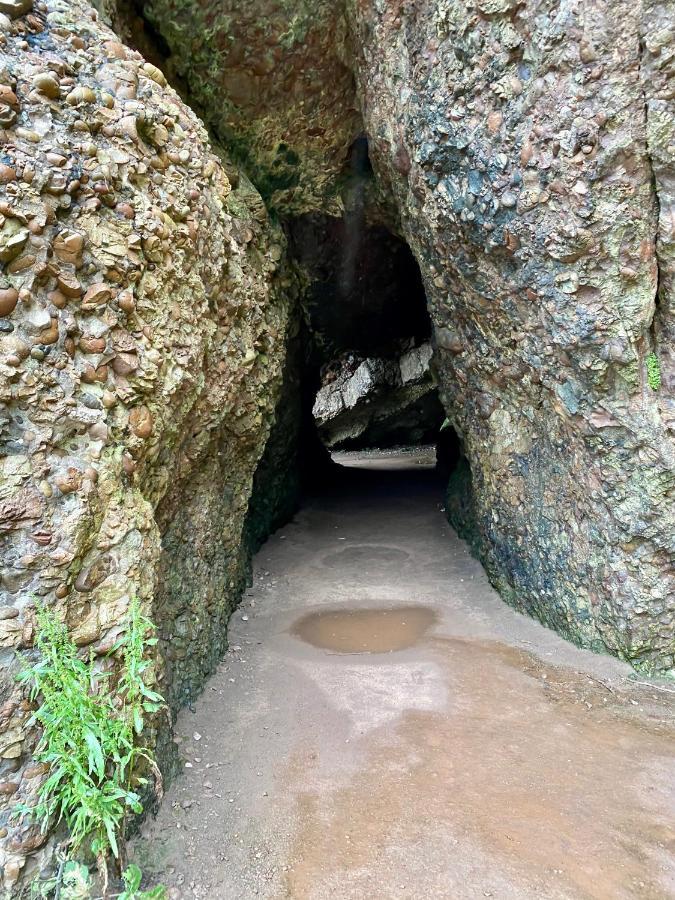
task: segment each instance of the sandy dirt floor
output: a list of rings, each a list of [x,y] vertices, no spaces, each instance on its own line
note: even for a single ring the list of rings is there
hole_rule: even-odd
[[[431,898],[612,898],[675,898],[675,685],[664,681],[648,682],[619,661],[580,650],[503,604],[477,563],[443,518],[443,487],[430,466],[430,455],[419,452],[341,456],[344,464],[323,496],[309,499],[295,518],[264,545],[254,561],[254,582],[229,625],[230,650],[193,711],[180,714],[176,738],[185,769],[167,793],[157,818],[146,823],[132,853],[152,881],[164,881],[172,898],[335,900],[427,900]]]

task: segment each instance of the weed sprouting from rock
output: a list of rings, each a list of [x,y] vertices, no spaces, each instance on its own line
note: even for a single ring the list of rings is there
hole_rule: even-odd
[[[656,354],[652,352],[646,358],[647,378],[650,388],[655,391],[661,387],[661,373],[659,360]]]
[[[65,624],[60,621],[53,610],[38,607],[36,647],[39,653],[39,660],[21,670],[19,680],[30,686],[30,699],[39,704],[30,721],[42,729],[36,752],[36,759],[49,767],[48,776],[39,789],[37,805],[18,810],[37,820],[44,830],[59,823],[65,824],[69,833],[69,853],[71,857],[81,848],[94,854],[103,877],[107,880],[107,861],[111,854],[119,863],[124,857],[124,827],[128,815],[142,813],[142,805],[138,790],[148,781],[138,773],[139,763],[159,774],[150,749],[136,745],[143,730],[146,715],[157,712],[164,700],[148,686],[150,662],[146,651],[156,643],[153,624],[141,613],[139,600],[131,600],[124,632],[110,652],[120,660],[121,667],[110,672],[100,671],[92,654],[87,660],[81,658]]]

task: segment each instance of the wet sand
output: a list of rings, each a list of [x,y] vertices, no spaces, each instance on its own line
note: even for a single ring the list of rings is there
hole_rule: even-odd
[[[272,537],[255,559],[254,583],[230,624],[230,651],[192,712],[181,713],[177,730],[186,773],[171,786],[156,820],[147,822],[133,853],[146,872],[169,886],[174,897],[409,900],[433,898],[675,898],[675,686],[638,678],[620,661],[575,648],[540,625],[508,608],[491,588],[482,569],[443,519],[441,487],[424,453],[343,458],[350,466],[321,497],[311,499],[290,524]]]

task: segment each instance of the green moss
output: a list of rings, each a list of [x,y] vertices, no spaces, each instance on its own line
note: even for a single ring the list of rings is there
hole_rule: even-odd
[[[652,390],[657,391],[661,386],[661,373],[659,360],[656,354],[652,352],[646,358],[647,379],[649,385]]]

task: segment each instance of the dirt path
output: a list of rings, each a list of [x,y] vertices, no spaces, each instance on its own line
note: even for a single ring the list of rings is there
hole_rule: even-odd
[[[400,456],[368,457],[371,472],[349,469],[330,494],[310,503],[263,547],[255,561],[254,583],[230,624],[230,651],[192,713],[182,713],[178,725],[186,774],[172,786],[156,819],[146,825],[134,855],[147,873],[172,887],[171,897],[241,900],[252,897],[304,900],[426,900],[430,898],[675,898],[675,695],[672,687],[637,685],[626,665],[575,648],[499,601],[481,569],[443,519],[441,488],[418,454],[415,471],[399,471]]]

